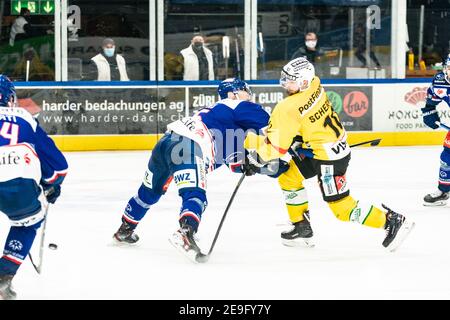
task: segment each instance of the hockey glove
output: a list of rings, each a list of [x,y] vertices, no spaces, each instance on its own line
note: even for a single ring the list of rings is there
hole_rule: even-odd
[[[421,109],[423,114],[423,120],[425,124],[429,127],[433,129],[436,129],[440,126],[436,124],[436,122],[440,122],[440,118],[436,109],[436,106],[428,105],[425,106],[425,107]]]
[[[61,185],[59,184],[48,184],[42,183],[43,191],[44,189],[44,194],[48,202],[49,203],[54,204],[61,193]]]
[[[241,166],[241,170],[246,176],[250,176],[255,175],[255,174],[260,172],[260,170],[264,165],[264,164],[257,161],[261,161],[256,151],[246,151],[246,156],[245,154],[244,162]]]
[[[276,178],[289,169],[289,163],[280,159],[274,159],[266,162],[260,158],[256,151],[250,151],[246,157],[246,161],[243,166],[243,172],[247,175],[253,175],[257,173],[259,174],[266,175],[270,177]]]
[[[289,163],[283,160],[279,159],[275,159],[270,161],[265,165],[261,169],[259,173],[262,174],[266,175],[273,178],[278,178],[278,177],[289,169]]]

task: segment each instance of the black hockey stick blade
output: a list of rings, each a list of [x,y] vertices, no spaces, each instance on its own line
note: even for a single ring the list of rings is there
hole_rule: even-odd
[[[196,261],[196,262],[200,263],[204,263],[208,262],[210,255],[208,254],[198,253],[195,259]]]
[[[381,139],[373,139],[375,140],[371,140],[358,143],[350,145],[350,148],[363,145],[370,144],[370,146],[375,146],[379,145],[379,144],[381,141]]]

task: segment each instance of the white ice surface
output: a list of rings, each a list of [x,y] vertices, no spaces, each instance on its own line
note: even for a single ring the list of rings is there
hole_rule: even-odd
[[[436,188],[441,147],[398,147],[354,148],[347,177],[355,199],[366,200],[378,205],[384,204],[416,221],[416,227],[396,253],[387,253],[381,245],[384,235],[382,230],[338,221],[323,202],[315,178],[305,182],[309,193],[311,218],[316,240],[316,248],[290,248],[280,245],[281,224],[288,219],[276,180],[260,176],[245,178],[228,215],[209,263],[201,265],[193,264],[177,252],[166,239],[178,228],[177,219],[181,202],[173,185],[159,203],[152,207],[137,229],[141,239],[139,245],[133,248],[112,247],[112,235],[119,226],[122,212],[129,198],[135,194],[145,171],[150,152],[113,152],[67,153],[70,169],[59,201],[50,209],[45,243],[58,243],[58,250],[46,249],[42,275],[37,275],[27,258],[14,280],[14,287],[22,299],[450,299],[450,207],[430,208],[422,206],[422,196]],[[239,177],[223,168],[208,177],[208,205],[199,232],[201,248],[207,252],[230,195]],[[9,227],[8,221],[4,215],[0,215],[0,239],[3,243]]]

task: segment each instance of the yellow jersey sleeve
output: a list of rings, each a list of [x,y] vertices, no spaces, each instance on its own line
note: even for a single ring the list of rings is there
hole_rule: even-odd
[[[254,134],[249,134],[244,143],[245,148],[250,149],[255,149],[261,158],[265,161],[269,161],[273,159],[279,158],[286,154],[293,141],[293,138],[298,134],[300,123],[299,118],[299,114],[296,108],[292,108],[289,103],[288,105],[282,101],[275,107],[271,115],[268,126],[266,136],[258,136]]]

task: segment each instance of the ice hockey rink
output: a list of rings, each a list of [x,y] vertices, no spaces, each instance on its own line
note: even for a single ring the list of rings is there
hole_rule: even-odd
[[[381,246],[385,231],[338,221],[323,202],[315,179],[308,180],[305,185],[309,191],[311,217],[316,243],[316,248],[292,248],[281,246],[279,233],[286,227],[287,215],[276,180],[262,176],[246,177],[228,214],[212,256],[207,264],[194,264],[176,251],[167,240],[176,229],[180,203],[175,186],[171,186],[159,203],[152,207],[137,229],[141,239],[138,246],[125,248],[112,246],[112,235],[119,226],[122,212],[128,200],[137,191],[151,152],[92,152],[66,153],[70,170],[62,189],[63,193],[57,203],[50,208],[46,234],[46,243],[57,243],[58,250],[45,249],[42,275],[36,274],[28,258],[12,283],[21,299],[276,299],[450,299],[450,207],[430,208],[422,206],[422,197],[436,187],[441,146],[423,147],[378,147],[354,148],[347,177],[353,197],[379,204],[384,203],[416,222],[416,227],[397,252],[389,253]],[[239,176],[221,168],[209,176],[208,195],[209,204],[198,233],[203,251],[208,250],[221,217]],[[5,215],[0,215],[0,233],[4,242],[9,225]],[[37,241],[32,250],[36,254]]]

